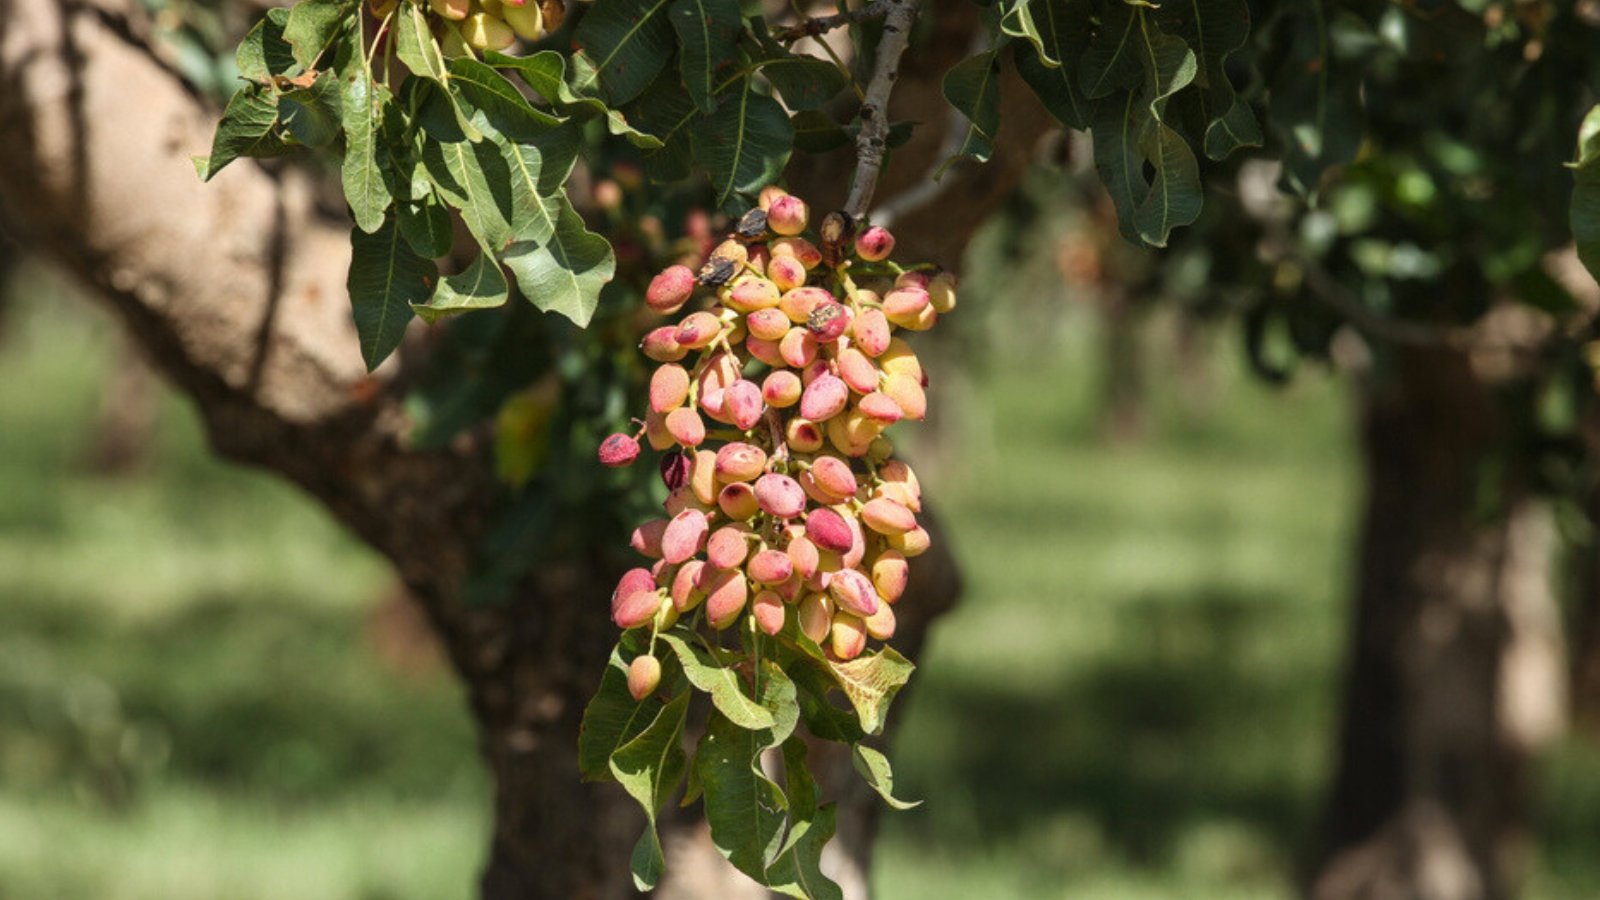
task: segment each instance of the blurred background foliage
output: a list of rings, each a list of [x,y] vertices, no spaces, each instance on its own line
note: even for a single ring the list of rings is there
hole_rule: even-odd
[[[1119,243],[1093,190],[1076,195],[1055,185],[1051,195],[1084,199],[1047,208],[1022,203],[981,231],[965,262],[962,312],[934,348],[938,418],[904,440],[937,498],[968,580],[964,604],[936,625],[893,746],[903,792],[930,802],[887,818],[873,878],[882,898],[1240,898],[1289,896],[1330,768],[1358,485],[1347,380],[1308,365],[1278,389],[1251,374],[1237,333],[1153,298],[1198,295],[1203,270],[1167,265]],[[24,265],[0,292],[0,898],[467,898],[486,842],[488,795],[460,691],[385,566],[286,484],[212,460],[189,410],[144,373],[113,323],[44,271]],[[1574,737],[1542,766],[1531,898],[1590,898],[1600,894],[1600,748]]]

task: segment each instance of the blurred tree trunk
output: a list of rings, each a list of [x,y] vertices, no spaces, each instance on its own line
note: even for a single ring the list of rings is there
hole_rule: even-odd
[[[1142,438],[1147,428],[1145,360],[1143,350],[1143,326],[1145,319],[1127,286],[1106,281],[1102,286],[1099,305],[1101,313],[1105,360],[1101,377],[1100,426],[1107,439],[1116,444],[1131,444]]]
[[[1503,455],[1508,431],[1494,389],[1476,378],[1465,355],[1449,351],[1401,351],[1396,370],[1365,396],[1362,444],[1368,486],[1335,777],[1326,813],[1324,841],[1311,892],[1316,900],[1495,900],[1514,896],[1523,872],[1534,752],[1561,730],[1563,714],[1559,616],[1548,581],[1552,533],[1545,513]]]
[[[1591,530],[1588,540],[1578,555],[1573,576],[1577,594],[1577,610],[1574,635],[1573,692],[1574,719],[1585,734],[1600,740],[1600,470],[1591,469],[1583,500]],[[1596,394],[1590,395],[1582,428],[1587,460],[1600,460],[1600,384],[1596,384]]]
[[[110,476],[126,475],[138,469],[146,459],[154,437],[158,409],[155,377],[134,340],[125,333],[118,333],[102,379],[100,401],[83,453],[85,465],[96,474]]]
[[[154,367],[194,402],[215,451],[230,459],[266,468],[297,484],[389,560],[420,604],[465,687],[493,782],[494,825],[480,890],[485,898],[584,900],[634,896],[626,862],[644,818],[619,788],[579,782],[575,758],[578,723],[616,634],[604,609],[618,563],[600,554],[531,575],[508,604],[490,608],[465,604],[461,592],[500,492],[490,477],[488,429],[473,429],[445,448],[422,451],[410,445],[404,399],[406,378],[427,361],[425,348],[405,347],[398,361],[369,376],[361,363],[345,290],[349,223],[318,211],[322,187],[294,168],[237,163],[207,186],[200,184],[187,157],[208,147],[217,112],[190,90],[152,47],[143,6],[135,0],[0,0],[0,220],[17,240],[74,275],[118,313]],[[971,203],[970,215],[927,217],[898,230],[901,245],[914,256],[964,242],[982,213],[1016,184],[1023,158],[946,177],[943,188]],[[843,754],[819,760],[825,787],[840,799],[840,839],[829,865],[854,898],[864,896],[877,799],[858,784]],[[701,825],[681,813],[666,829],[672,879],[657,892],[662,897],[733,898],[751,890],[713,851]],[[915,656],[928,623],[953,602],[959,584],[946,542],[936,538],[901,611],[899,647]],[[928,123],[901,153],[932,158],[950,115],[932,65],[902,68],[895,115]],[[975,24],[976,10],[962,0],[942,0],[955,23]],[[839,169],[817,168],[793,180],[843,184]],[[901,97],[922,114],[900,115]]]

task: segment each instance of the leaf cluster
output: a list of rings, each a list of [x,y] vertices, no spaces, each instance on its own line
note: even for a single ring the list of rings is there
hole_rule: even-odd
[[[714,846],[740,871],[780,894],[812,900],[839,900],[841,889],[820,871],[821,851],[835,831],[835,808],[819,802],[818,788],[807,764],[808,745],[803,736],[849,744],[857,773],[893,807],[908,807],[893,795],[892,770],[886,757],[863,741],[881,732],[891,702],[909,678],[914,667],[890,647],[844,663],[832,659],[796,629],[792,617],[784,631],[771,639],[750,628],[740,635],[743,647],[725,647],[709,641],[688,622],[662,631],[642,629],[626,632],[613,652],[597,693],[585,711],[579,743],[579,767],[588,780],[616,780],[644,809],[648,821],[630,860],[637,888],[653,889],[665,868],[655,817],[683,789],[682,805],[702,801]],[[634,699],[627,686],[628,667],[635,657],[652,652],[664,661],[660,688],[640,701]],[[685,736],[693,703],[708,707],[704,727],[690,751]],[[782,785],[763,763],[768,753],[782,761]]]

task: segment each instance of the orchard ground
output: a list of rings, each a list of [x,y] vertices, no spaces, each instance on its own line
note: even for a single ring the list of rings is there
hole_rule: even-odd
[[[928,801],[909,813],[887,813],[875,879],[882,900],[1289,897],[1296,853],[1308,839],[1329,765],[1357,480],[1341,386],[1309,370],[1287,391],[1265,388],[1244,373],[1231,335],[1212,340],[1198,391],[1194,371],[1154,365],[1147,438],[1125,447],[1105,443],[1096,422],[1101,366],[1093,316],[1055,301],[984,312],[968,293],[966,341],[979,361],[961,378],[935,373],[936,439],[906,441],[965,565],[968,594],[921,655],[916,689],[899,705],[898,793]],[[82,466],[100,388],[118,343],[111,322],[25,273],[0,332],[0,896],[39,898],[468,898],[486,838],[487,797],[465,711],[449,674],[397,624],[385,568],[289,486],[209,458],[190,411],[163,393],[153,454],[135,475],[110,480]],[[1600,895],[1600,747],[1572,740],[1544,766],[1539,805],[1540,845],[1530,898],[1575,898]]]

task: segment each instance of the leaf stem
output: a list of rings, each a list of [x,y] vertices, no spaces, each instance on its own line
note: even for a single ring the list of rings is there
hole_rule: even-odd
[[[859,114],[861,126],[857,139],[857,165],[845,211],[856,218],[862,217],[869,205],[883,164],[888,130],[888,100],[897,77],[901,57],[909,42],[911,28],[919,11],[919,0],[873,0],[889,4],[883,27],[883,35],[877,47],[873,70]]]

